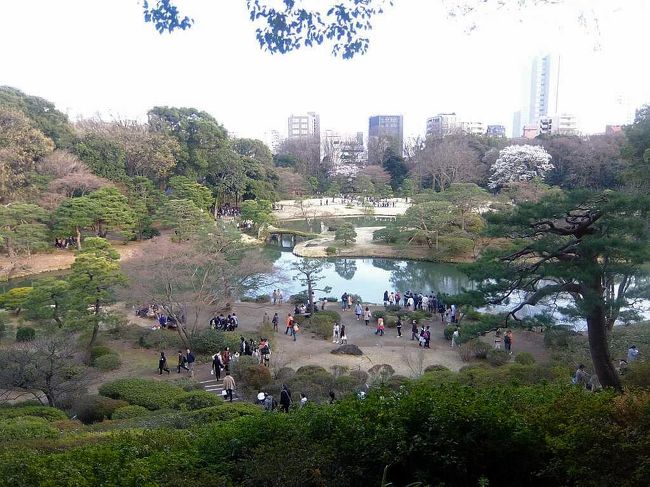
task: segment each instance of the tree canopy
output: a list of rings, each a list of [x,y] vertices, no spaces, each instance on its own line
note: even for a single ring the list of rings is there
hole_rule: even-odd
[[[650,198],[611,192],[594,195],[585,191],[549,195],[538,203],[523,203],[511,211],[488,214],[490,232],[494,235],[509,238],[513,247],[506,255],[496,251],[488,251],[475,263],[467,266],[470,276],[477,281],[488,302],[502,303],[509,299],[514,302],[509,314],[517,318],[516,313],[526,305],[534,305],[559,296],[567,297],[572,304],[568,311],[586,320],[592,360],[597,375],[603,386],[620,389],[620,379],[613,365],[607,344],[608,332],[626,309],[633,309],[637,298],[647,291],[646,272],[643,266],[650,258],[648,217],[650,213]]]

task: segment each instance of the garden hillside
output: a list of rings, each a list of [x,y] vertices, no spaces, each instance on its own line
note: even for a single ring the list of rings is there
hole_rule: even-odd
[[[214,402],[200,392],[188,393],[169,387],[147,391],[146,383],[109,385],[101,392],[117,398],[111,420],[86,427],[51,408],[29,406],[0,408],[0,486],[80,486],[117,485],[178,486],[190,478],[199,485],[334,486],[377,485],[430,485],[471,486],[479,485],[518,486],[524,485],[645,486],[650,470],[650,396],[647,391],[633,390],[621,397],[611,392],[591,393],[580,387],[549,381],[529,383],[530,366],[521,366],[518,377],[499,384],[494,374],[467,386],[460,375],[440,370],[427,372],[420,378],[393,389],[380,384],[363,398],[351,396],[329,405],[310,404],[287,413],[263,412],[260,406]],[[164,409],[150,412],[154,403]]]

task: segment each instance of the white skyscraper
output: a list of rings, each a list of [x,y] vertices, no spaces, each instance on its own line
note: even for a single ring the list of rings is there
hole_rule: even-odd
[[[531,68],[525,79],[524,86],[522,109],[515,113],[513,123],[513,137],[521,137],[525,128],[538,127],[541,119],[560,113],[560,76],[561,60],[559,56],[550,54],[544,54],[535,57],[532,61]]]

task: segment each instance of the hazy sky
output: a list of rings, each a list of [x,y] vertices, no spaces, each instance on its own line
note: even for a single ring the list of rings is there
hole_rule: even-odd
[[[523,15],[510,12],[488,13],[477,18],[454,20],[446,16],[444,7],[454,0],[399,0],[374,22],[369,53],[349,61],[331,57],[328,46],[285,55],[271,55],[260,50],[243,0],[177,0],[186,13],[197,20],[192,30],[161,36],[143,22],[139,0],[0,0],[2,23],[0,30],[0,82],[49,99],[73,118],[98,114],[143,119],[147,110],[154,105],[193,106],[210,112],[231,131],[240,136],[261,137],[269,128],[286,132],[287,115],[311,110],[321,114],[321,128],[353,132],[366,131],[369,114],[404,114],[406,135],[423,134],[427,117],[442,111],[453,111],[472,119],[512,126],[512,112],[521,105],[522,73],[529,68],[530,58],[543,50],[562,53],[562,110],[576,112],[580,129],[586,132],[603,131],[605,124],[621,122],[625,111],[650,100],[650,65],[647,61],[647,27],[650,23],[650,0],[565,0],[564,6],[528,9]],[[479,28],[467,33],[471,21],[478,21]],[[587,14],[579,21],[581,10]]]

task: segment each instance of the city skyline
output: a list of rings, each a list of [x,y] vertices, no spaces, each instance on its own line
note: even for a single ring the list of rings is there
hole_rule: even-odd
[[[380,113],[403,115],[405,139],[425,133],[426,119],[438,113],[455,112],[486,125],[504,125],[511,134],[512,114],[521,103],[520,73],[530,65],[530,59],[541,52],[561,52],[563,77],[569,81],[563,91],[563,99],[570,101],[566,111],[576,114],[583,132],[604,132],[605,126],[629,120],[631,110],[650,100],[650,88],[644,81],[650,74],[650,67],[634,61],[636,55],[630,47],[645,23],[650,7],[640,0],[606,2],[598,0],[589,3],[600,19],[597,38],[581,29],[572,11],[558,24],[558,10],[529,10],[537,22],[521,21],[506,14],[483,18],[478,29],[467,35],[461,23],[447,17],[442,6],[399,1],[375,21],[369,53],[349,61],[333,58],[326,47],[307,49],[284,56],[260,52],[244,6],[238,2],[188,2],[188,10],[198,21],[190,31],[161,36],[142,21],[139,3],[71,0],[63,5],[26,0],[5,5],[6,18],[30,20],[30,30],[21,21],[11,22],[0,32],[0,40],[6,47],[0,67],[0,83],[50,100],[73,119],[95,115],[144,120],[148,109],[158,105],[191,106],[209,112],[233,134],[263,139],[271,130],[284,131],[290,113],[319,112],[321,128],[354,133],[367,130],[368,116]],[[430,40],[431,29],[447,40],[444,49]],[[104,2],[102,23],[92,23],[100,3]],[[491,46],[490,52],[480,46]]]

